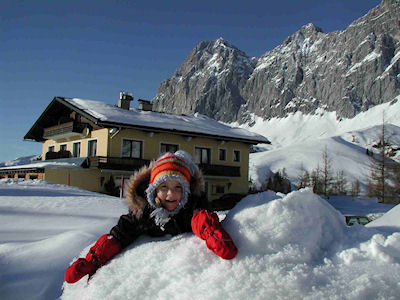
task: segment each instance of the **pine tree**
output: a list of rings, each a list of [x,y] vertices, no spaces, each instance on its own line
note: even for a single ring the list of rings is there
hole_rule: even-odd
[[[334,194],[339,195],[346,195],[347,193],[346,189],[347,181],[345,177],[344,172],[343,170],[336,172],[336,176],[334,180]]]
[[[298,187],[299,189],[304,188],[310,186],[310,181],[311,181],[309,172],[306,169],[303,174],[301,174],[298,178]]]
[[[322,183],[322,194],[326,196],[330,195],[330,191],[333,179],[332,172],[332,163],[330,158],[328,155],[327,147],[325,145],[325,148],[322,154],[322,179],[321,177]]]
[[[354,197],[358,197],[360,193],[360,183],[358,179],[354,181],[351,184],[351,196]]]
[[[368,194],[370,197],[374,197],[378,198],[379,202],[386,203],[392,203],[398,201],[398,195],[396,195],[396,189],[395,184],[392,183],[396,181],[395,171],[396,164],[390,157],[392,151],[389,139],[386,134],[385,127],[384,119],[383,117],[382,128],[381,133],[379,138],[379,142],[376,147],[377,147],[379,151],[379,155],[373,156],[370,166],[370,177],[368,181]]]
[[[276,173],[270,172],[266,179],[266,180],[262,186],[263,191],[267,190],[271,190],[277,192],[288,193],[291,191],[291,187],[289,179],[287,177],[285,169],[281,170],[283,171],[278,170]]]
[[[313,188],[313,192],[316,194],[323,194],[323,183],[321,174],[321,170],[318,164],[317,167],[317,168],[312,171],[311,176],[311,184]]]
[[[393,169],[394,173],[394,179],[395,183],[394,187],[394,191],[397,197],[397,203],[399,203],[400,201],[400,163],[396,163]]]

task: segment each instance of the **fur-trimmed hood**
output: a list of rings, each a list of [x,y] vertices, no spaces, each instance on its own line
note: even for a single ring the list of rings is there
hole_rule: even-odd
[[[151,172],[155,162],[153,161],[148,165],[150,166],[145,166],[140,169],[134,173],[134,175],[130,178],[126,192],[126,199],[128,203],[130,211],[135,215],[137,219],[141,219],[145,206],[148,204],[145,191],[149,185]],[[204,179],[202,173],[197,167],[194,173],[191,178],[190,185],[190,190],[189,199],[187,205],[192,197],[192,196],[199,197],[204,193]]]

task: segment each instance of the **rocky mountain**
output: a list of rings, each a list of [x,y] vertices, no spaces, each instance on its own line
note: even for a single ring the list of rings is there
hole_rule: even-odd
[[[213,42],[202,42],[196,46],[185,61],[174,74],[171,78],[162,82],[159,88],[156,96],[153,100],[155,110],[179,113],[186,113],[199,112],[219,120],[229,121],[236,119],[237,113],[242,105],[247,101],[241,96],[241,92],[253,72],[256,65],[256,61],[246,56],[246,54],[235,47],[229,44],[221,38]]]
[[[339,117],[352,117],[374,105],[390,101],[400,93],[400,0],[383,0],[381,4],[353,23],[345,30],[326,33],[311,23],[306,25],[285,40],[282,44],[258,58],[250,58],[243,52],[222,39],[210,42],[202,42],[196,46],[185,61],[171,77],[160,84],[157,95],[153,100],[153,110],[180,113],[188,113],[199,112],[222,121],[251,122],[251,113],[265,118],[282,117],[291,112],[300,111],[307,113],[314,113],[320,108],[330,111],[336,111]]]

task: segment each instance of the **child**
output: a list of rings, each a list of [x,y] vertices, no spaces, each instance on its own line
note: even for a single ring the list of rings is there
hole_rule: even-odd
[[[160,236],[168,234],[174,235],[191,231],[205,241],[208,248],[223,259],[233,259],[237,253],[237,249],[228,233],[222,227],[216,214],[205,210],[207,200],[204,196],[204,182],[202,174],[187,152],[178,151],[174,153],[166,153],[156,161],[138,171],[130,180],[127,191],[127,200],[129,204],[129,213],[120,217],[118,224],[111,229],[110,234],[105,234],[100,237],[84,258],[80,258],[67,268],[65,275],[65,281],[69,283],[76,282],[86,275],[92,275],[109,260],[134,241],[139,235],[146,234],[153,236]]]

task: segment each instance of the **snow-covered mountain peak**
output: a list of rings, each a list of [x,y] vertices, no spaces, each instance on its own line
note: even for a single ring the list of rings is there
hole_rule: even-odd
[[[214,43],[214,48],[217,47],[230,47],[232,46],[228,45],[222,37],[218,38]]]
[[[339,118],[350,118],[374,105],[390,101],[399,94],[400,46],[399,40],[400,32],[400,1],[386,0],[344,30],[326,33],[312,23],[306,24],[286,39],[282,44],[267,52],[259,58],[250,58],[243,52],[228,43],[222,38],[209,42],[202,42],[198,44],[174,76],[161,84],[154,102],[155,110],[182,113],[192,113],[196,111],[225,122],[237,121],[241,123],[247,122],[249,114],[254,114],[265,119],[284,117],[293,112],[300,111],[306,114],[315,113],[321,108],[336,113]]]

